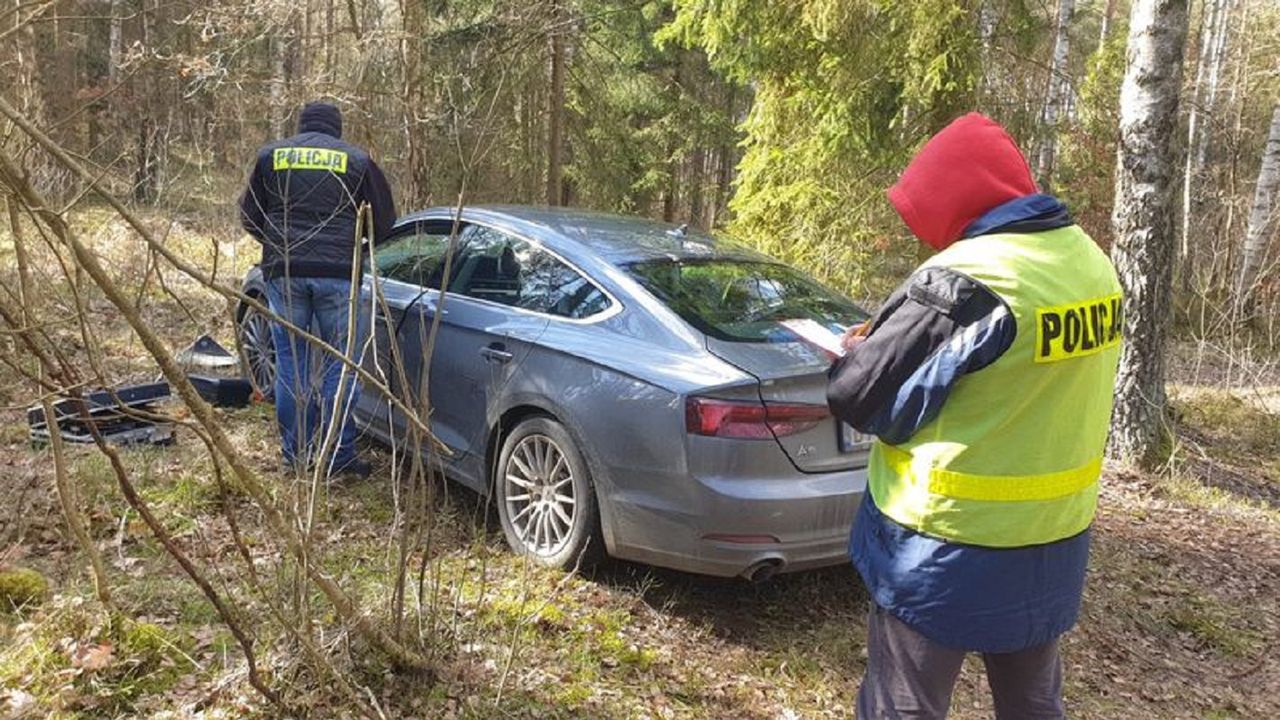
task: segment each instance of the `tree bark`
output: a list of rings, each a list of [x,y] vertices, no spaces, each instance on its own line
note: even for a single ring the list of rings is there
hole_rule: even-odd
[[[431,154],[423,144],[418,119],[426,105],[424,88],[430,81],[421,76],[422,56],[429,48],[429,42],[424,41],[427,34],[427,24],[423,4],[417,0],[401,0],[402,31],[400,45],[403,82],[401,99],[403,116],[402,121],[405,142],[408,152],[409,178],[409,206],[425,206],[431,204]]]
[[[120,81],[120,70],[123,60],[123,40],[122,25],[124,9],[124,0],[110,0],[108,76],[109,87],[113,87]]]
[[[735,145],[726,141],[721,144],[716,153],[716,187],[707,222],[709,228],[714,228],[725,211],[730,195],[734,168],[736,161]],[[735,110],[737,89],[735,85],[730,84],[725,91],[725,114],[736,121],[736,114]]]
[[[325,31],[324,42],[325,72],[324,76],[326,84],[332,85],[334,81],[335,49],[335,0],[326,0],[324,14]]]
[[[154,72],[150,66],[151,62],[149,58],[144,61],[148,66],[139,71],[136,110],[139,116],[137,122],[137,143],[135,149],[135,163],[134,198],[139,202],[151,202],[157,198],[159,185],[159,169],[155,112],[156,106],[154,95],[156,88],[152,80]],[[155,15],[159,7],[144,0],[140,5],[141,27],[141,48],[148,49],[153,48]]]
[[[1268,138],[1264,149],[1241,253],[1241,269],[1236,293],[1240,309],[1247,312],[1255,295],[1257,275],[1265,256],[1268,243],[1276,226],[1277,209],[1276,204],[1277,194],[1280,189],[1280,102],[1274,106]]]
[[[1178,127],[1179,96],[1188,20],[1188,0],[1135,0],[1131,14],[1126,73],[1121,90],[1119,140],[1113,220],[1115,242],[1111,252],[1125,293],[1125,342],[1120,359],[1111,432],[1111,454],[1123,460],[1149,467],[1155,463],[1165,435],[1165,351],[1170,318],[1174,240],[1175,134]]]
[[[562,190],[563,162],[562,150],[563,142],[563,128],[565,97],[565,48],[562,23],[565,19],[560,0],[552,0],[552,20],[553,26],[550,38],[550,91],[548,101],[548,149],[546,199],[548,205],[557,206],[561,204]]]
[[[1109,39],[1113,24],[1114,14],[1116,4],[1116,0],[1106,0],[1104,9],[1100,25],[1099,47],[1104,46]]]
[[[1194,220],[1202,215],[1203,193],[1200,188],[1207,161],[1207,146],[1211,128],[1204,127],[1204,118],[1213,116],[1229,28],[1231,0],[1205,0],[1205,20],[1202,25],[1196,77],[1192,89],[1192,99],[1188,110],[1187,147],[1183,180],[1181,238],[1179,253],[1181,264],[1181,283],[1184,291],[1191,290],[1191,280],[1198,266],[1197,251],[1198,244],[1191,241],[1197,234]]]
[[[292,28],[292,9],[270,39],[271,65],[271,74],[269,91],[270,105],[270,134],[273,139],[285,137],[288,112],[286,96],[287,92],[288,60],[290,41],[289,34]]]
[[[690,225],[698,228],[705,229],[705,219],[706,215],[705,200],[706,150],[701,144],[691,152],[689,166],[689,212],[688,216]]]
[[[1070,25],[1075,6],[1075,0],[1059,0],[1055,32],[1054,48],[1043,109],[1041,115],[1044,138],[1039,149],[1036,174],[1040,187],[1047,190],[1051,187],[1058,140],[1058,124],[1065,98],[1069,89],[1068,62],[1070,35]]]
[[[1230,16],[1233,0],[1216,0],[1218,7],[1218,17],[1214,30],[1209,56],[1209,66],[1206,79],[1206,87],[1201,110],[1208,119],[1213,118],[1220,81],[1223,58],[1226,54],[1230,23]],[[1196,174],[1202,172],[1207,162],[1208,140],[1211,133],[1206,131],[1200,133],[1198,141],[1195,146],[1195,154]]]
[[[1188,110],[1187,148],[1195,147],[1199,138],[1200,113],[1204,84],[1216,36],[1216,30],[1221,8],[1225,0],[1205,0],[1201,27],[1196,76],[1191,91],[1191,99]],[[1190,277],[1194,271],[1194,264],[1191,259],[1193,249],[1190,242],[1192,217],[1192,200],[1194,192],[1196,167],[1193,152],[1186,152],[1183,182],[1181,240],[1180,244],[1181,274],[1184,292],[1190,289]]]

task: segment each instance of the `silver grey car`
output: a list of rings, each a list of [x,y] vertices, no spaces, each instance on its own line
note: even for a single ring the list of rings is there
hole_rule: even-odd
[[[508,544],[544,564],[568,567],[591,562],[602,554],[699,573],[764,579],[776,573],[842,562],[857,502],[865,488],[866,440],[831,416],[824,401],[829,356],[781,323],[812,320],[835,333],[867,316],[847,298],[769,257],[701,232],[638,218],[563,209],[499,206],[464,208],[456,219],[453,208],[435,208],[405,217],[371,255],[386,304],[375,303],[374,342],[362,361],[406,400],[429,398],[431,430],[453,452],[446,469],[452,478],[493,499]],[[410,434],[404,417],[375,392],[363,392],[356,409],[357,422],[381,442],[400,443]],[[270,351],[257,313],[240,312],[241,339],[260,387],[269,387]],[[438,315],[439,329],[428,368],[422,360],[432,322]],[[403,362],[403,372],[391,368],[392,342]],[[371,297],[373,276],[366,264],[365,297]],[[259,293],[260,279],[250,277],[245,291]]]

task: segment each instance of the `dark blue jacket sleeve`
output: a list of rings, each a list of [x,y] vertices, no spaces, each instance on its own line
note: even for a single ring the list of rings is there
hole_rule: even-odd
[[[246,188],[240,200],[240,213],[242,226],[246,231],[260,242],[265,241],[265,231],[266,217],[264,208],[266,203],[267,191],[262,166],[262,160],[260,156],[255,162]]]
[[[863,432],[874,434],[889,444],[900,444],[937,416],[956,381],[966,373],[977,371],[998,359],[1008,348],[1016,333],[1016,322],[1003,300],[984,285],[958,272],[944,268],[926,268],[915,273],[891,295],[874,319],[867,339],[833,365],[829,374],[828,403],[834,414]]]
[[[370,158],[368,162],[368,169],[363,186],[364,201],[369,203],[373,216],[373,225],[372,240],[376,243],[382,242],[390,233],[397,217],[392,191],[384,174],[376,163]]]

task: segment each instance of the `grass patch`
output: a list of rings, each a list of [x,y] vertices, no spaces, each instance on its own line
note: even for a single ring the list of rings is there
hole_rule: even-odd
[[[58,598],[48,610],[15,627],[0,657],[0,686],[30,695],[46,717],[112,717],[139,712],[141,701],[163,696],[184,676],[197,671],[178,637],[159,625],[111,615],[97,604],[66,596]]]
[[[1257,455],[1270,456],[1273,461],[1276,448],[1280,448],[1280,417],[1268,412],[1256,403],[1247,401],[1231,391],[1215,389],[1199,388],[1192,390],[1184,388],[1170,401],[1174,414],[1183,428],[1197,431],[1213,441],[1205,445],[1214,456],[1224,460],[1238,462]]]

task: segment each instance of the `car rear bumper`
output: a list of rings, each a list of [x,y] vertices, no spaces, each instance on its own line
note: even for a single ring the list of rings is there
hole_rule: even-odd
[[[730,478],[726,477],[669,479],[649,478],[652,492],[613,492],[610,502],[611,555],[622,558],[707,575],[755,577],[845,563],[849,536],[856,510],[866,486],[865,469],[818,474],[791,474],[774,478]],[[659,493],[659,487],[676,482],[684,484],[683,493]]]

